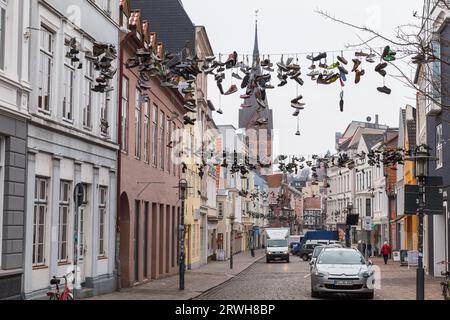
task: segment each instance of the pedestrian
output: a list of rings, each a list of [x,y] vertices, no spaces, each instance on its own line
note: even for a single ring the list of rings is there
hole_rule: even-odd
[[[387,263],[388,259],[391,249],[387,241],[385,241],[384,244],[381,249],[381,253],[383,254],[383,259],[384,257],[385,266]]]
[[[366,244],[364,241],[362,244],[362,253],[365,257],[366,253]]]
[[[372,255],[372,246],[370,242],[367,246],[368,257],[370,258]]]

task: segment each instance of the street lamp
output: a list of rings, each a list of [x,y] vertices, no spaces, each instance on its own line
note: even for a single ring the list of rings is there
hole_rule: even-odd
[[[428,160],[437,160],[437,158],[431,157],[428,151],[429,147],[423,144],[416,147],[414,155],[409,157],[405,157],[405,161],[414,161],[413,172],[416,177],[417,177],[419,189],[421,196],[419,199],[419,203],[417,215],[418,215],[418,267],[416,273],[416,300],[424,300],[424,280],[423,257],[423,234],[424,220],[425,198],[425,191],[426,179],[428,175]]]
[[[345,242],[346,247],[349,248],[351,247],[351,241],[350,236],[351,238],[350,229],[351,231],[351,226],[347,220],[346,226]],[[348,202],[347,207],[347,215],[351,215],[352,214],[353,206],[352,202]]]
[[[230,215],[228,219],[230,219],[231,228],[230,237],[230,269],[233,269],[233,251],[234,233],[234,224],[235,218],[234,214],[232,215]]]
[[[184,291],[184,285],[185,263],[185,253],[184,242],[185,236],[184,213],[185,201],[187,198],[187,194],[188,184],[186,179],[181,179],[178,184],[179,198],[181,201],[181,206],[179,230],[179,285],[179,289]]]

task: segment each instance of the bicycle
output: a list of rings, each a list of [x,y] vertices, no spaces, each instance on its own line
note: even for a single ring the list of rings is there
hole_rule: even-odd
[[[444,298],[444,300],[450,300],[450,271],[444,271],[446,272],[441,272],[441,274],[443,277],[444,275],[446,279],[440,283],[442,290],[442,294]],[[446,264],[450,265],[450,262],[443,261],[441,262],[437,264]]]
[[[69,288],[67,278],[70,274],[74,274],[74,271],[60,277],[53,276],[53,277],[50,282],[50,285],[54,285],[55,286],[55,290],[51,290],[47,292],[47,296],[49,297],[49,300],[74,300],[73,293]],[[61,279],[65,279],[64,288],[61,294],[60,290],[60,287]]]

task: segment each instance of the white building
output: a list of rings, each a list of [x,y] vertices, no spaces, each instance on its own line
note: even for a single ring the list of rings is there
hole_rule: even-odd
[[[49,281],[54,276],[61,276],[71,271],[78,252],[78,264],[77,273],[84,293],[95,294],[113,291],[116,285],[115,274],[116,180],[117,172],[117,97],[118,83],[116,74],[110,82],[114,90],[106,93],[91,91],[99,74],[94,68],[94,64],[86,59],[86,52],[94,50],[94,43],[99,42],[110,44],[119,49],[119,1],[48,0],[44,1],[32,1],[29,9],[31,19],[29,37],[32,58],[30,68],[32,92],[29,103],[30,120],[28,130],[27,202],[25,276],[24,292],[27,298],[37,298],[45,294],[49,287]],[[83,183],[85,193],[78,217],[78,234],[74,236],[75,214],[73,195],[74,185]],[[67,58],[66,53],[71,49],[65,46],[65,41],[75,38],[80,51],[78,55],[81,65]],[[79,252],[74,244],[74,238],[78,238]],[[117,68],[117,61],[112,61],[112,68]]]
[[[26,142],[29,98],[31,90],[29,75],[30,48],[28,23],[29,19],[29,0],[20,1],[0,0],[0,299],[20,298],[22,290],[22,283],[24,262],[25,238],[24,224],[26,213],[24,204],[26,193],[25,187],[26,171]]]

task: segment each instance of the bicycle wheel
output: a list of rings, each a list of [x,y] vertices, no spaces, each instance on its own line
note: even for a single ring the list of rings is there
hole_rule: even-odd
[[[73,293],[69,292],[71,293],[68,293],[66,301],[67,300],[74,300]]]

